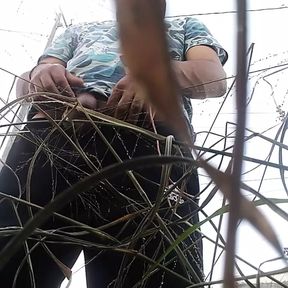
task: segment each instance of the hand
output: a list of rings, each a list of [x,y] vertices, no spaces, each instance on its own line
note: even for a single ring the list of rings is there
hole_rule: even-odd
[[[84,84],[83,80],[67,71],[63,65],[59,64],[54,64],[44,63],[38,65],[32,73],[31,82],[29,86],[29,93],[38,92],[42,92],[42,91],[65,95],[68,96],[75,96],[71,88],[71,87],[83,86]]]
[[[83,80],[67,71],[62,64],[45,63],[40,64],[32,70],[31,81],[29,85],[29,93],[38,92],[50,92],[64,95],[68,96],[75,97],[74,93],[71,88],[71,87],[83,86],[84,84]],[[58,103],[51,105],[41,105],[42,107],[51,117],[55,118],[61,117],[63,110],[64,106]],[[46,114],[40,111],[32,118],[46,118]],[[33,99],[42,101],[44,97],[42,96],[38,96]]]
[[[105,108],[108,110],[108,114],[118,119],[133,123],[133,124],[137,124],[140,115],[148,111],[148,107],[143,96],[137,89],[131,78],[129,75],[125,75],[115,86],[113,90],[111,95],[108,100]]]

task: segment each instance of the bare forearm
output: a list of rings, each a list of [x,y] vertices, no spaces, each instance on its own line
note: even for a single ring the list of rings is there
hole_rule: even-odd
[[[226,75],[223,69],[219,64],[209,60],[190,60],[188,61],[173,61],[172,66],[181,94],[187,97],[195,99],[202,99],[212,97],[219,97],[224,95],[226,91]]]

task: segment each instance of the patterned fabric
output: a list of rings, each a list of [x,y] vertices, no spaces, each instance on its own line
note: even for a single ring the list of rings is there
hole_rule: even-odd
[[[69,27],[66,31],[55,40],[51,47],[46,50],[40,59],[42,59],[48,56],[53,56],[67,63],[67,69],[71,72],[82,78],[87,86],[92,86],[106,94],[109,97],[114,86],[125,74],[124,68],[119,56],[120,54],[117,27],[114,21],[86,23]],[[171,59],[181,61],[185,60],[185,55],[188,50],[194,46],[201,45],[209,46],[215,50],[223,65],[227,60],[228,56],[226,52],[212,35],[205,25],[195,18],[186,17],[188,18],[173,18],[166,21],[167,29],[167,37]],[[190,99],[183,97],[184,106],[187,113],[187,117],[190,123],[192,115],[192,108]]]

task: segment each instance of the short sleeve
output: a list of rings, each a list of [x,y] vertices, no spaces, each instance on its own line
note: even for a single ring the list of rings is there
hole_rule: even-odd
[[[81,34],[81,28],[78,24],[77,26],[71,26],[66,29],[65,32],[58,36],[52,43],[44,52],[42,56],[39,58],[38,62],[43,59],[50,56],[57,58],[67,63],[73,56],[74,54],[75,49],[76,49],[79,42],[79,38]]]
[[[226,50],[221,46],[208,29],[202,22],[195,18],[189,18],[191,17],[187,18],[186,17],[185,30],[185,37],[184,44],[185,54],[191,48],[195,46],[203,45],[208,46],[215,50],[223,66],[225,64],[228,58],[228,54]]]

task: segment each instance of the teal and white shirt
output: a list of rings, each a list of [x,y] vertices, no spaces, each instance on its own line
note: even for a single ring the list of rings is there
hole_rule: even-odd
[[[84,23],[69,27],[63,34],[56,38],[52,45],[43,54],[40,59],[50,56],[55,57],[67,63],[67,70],[82,78],[87,86],[94,87],[106,94],[109,97],[114,86],[125,74],[124,67],[120,59],[119,41],[116,21],[106,21],[102,22]],[[181,61],[185,60],[186,52],[191,48],[198,45],[204,45],[209,46],[216,51],[222,64],[226,62],[228,57],[227,53],[212,35],[205,25],[196,18],[187,17],[185,18],[173,18],[166,20],[167,30],[167,38],[171,59]],[[189,98],[183,97],[184,107],[187,113],[188,120],[191,121],[192,113],[192,106]]]

